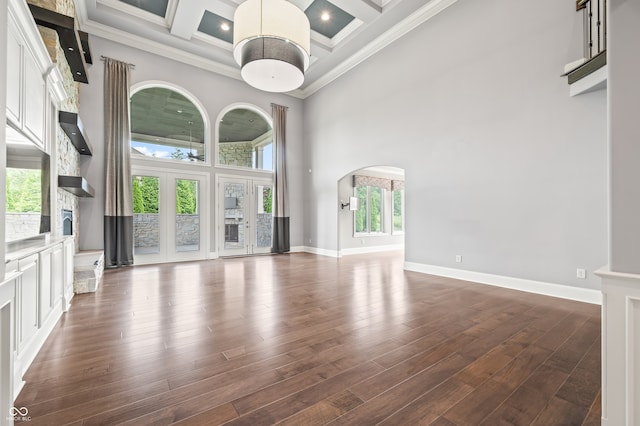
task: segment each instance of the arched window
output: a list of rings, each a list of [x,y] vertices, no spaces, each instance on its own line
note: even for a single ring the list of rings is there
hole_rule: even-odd
[[[132,92],[130,109],[131,119],[131,147],[132,155],[179,161],[207,162],[207,120],[202,108],[194,97],[181,89],[173,88],[163,83],[146,83]]]
[[[272,121],[270,116],[255,106],[243,104],[236,104],[228,107],[221,112],[217,125],[217,165],[265,170],[273,171],[273,142]]]

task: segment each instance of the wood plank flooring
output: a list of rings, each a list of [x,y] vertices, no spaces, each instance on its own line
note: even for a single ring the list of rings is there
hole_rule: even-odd
[[[333,259],[304,253],[134,267],[107,271],[96,294],[77,295],[69,312],[63,316],[25,376],[26,384],[15,404],[29,408],[30,425],[105,425],[109,424],[254,425],[268,424],[305,425],[414,425],[594,425],[600,422],[600,307],[592,305],[405,271],[401,252]]]

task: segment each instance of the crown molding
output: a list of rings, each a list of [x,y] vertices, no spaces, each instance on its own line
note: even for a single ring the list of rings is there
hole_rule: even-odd
[[[375,39],[355,54],[348,59],[344,61],[332,70],[312,83],[308,86],[300,91],[300,95],[303,99],[310,96],[339,77],[355,67],[365,60],[425,22],[438,14],[459,0],[433,0]]]
[[[312,95],[387,46],[457,2],[459,0],[433,0],[378,37],[326,74],[303,89],[297,89],[286,94],[295,98],[304,99]],[[87,16],[87,10],[82,6],[77,8],[79,22],[81,29],[93,35],[136,48],[215,73],[241,81],[240,70],[237,68],[221,64],[215,61],[135,35],[89,20]],[[75,3],[82,4],[82,0]]]
[[[141,50],[171,59],[238,80],[242,80],[239,69],[225,65],[179,49],[135,35],[89,20],[83,24],[83,30],[92,35],[107,39],[122,44],[129,46],[134,46]]]

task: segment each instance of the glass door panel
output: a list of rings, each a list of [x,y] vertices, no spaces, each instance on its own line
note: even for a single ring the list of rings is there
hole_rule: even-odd
[[[223,204],[224,235],[223,252],[228,255],[246,254],[246,229],[245,216],[246,192],[247,187],[246,182],[234,180],[235,181],[227,181],[223,182],[223,193],[224,197]]]
[[[207,229],[208,216],[206,206],[206,175],[202,174],[171,172],[149,168],[141,167],[133,171],[134,239],[134,264],[143,264],[205,259],[207,254],[203,236],[203,229]]]
[[[134,237],[134,255],[140,255],[159,254],[161,245],[160,220],[160,178],[156,176],[149,176],[133,175],[133,205],[134,213],[133,217]]]
[[[199,184],[198,180],[184,179],[176,179],[175,188],[176,209],[175,224],[175,250],[178,252],[187,252],[200,251],[200,236],[201,232],[200,227],[199,200]]]
[[[218,230],[218,256],[250,255],[249,254],[267,253],[271,252],[272,226],[272,203],[273,195],[271,180],[263,180],[228,177],[218,177],[218,222],[220,226]]]
[[[272,211],[273,191],[272,184],[257,183],[254,190],[255,200],[255,232],[254,236],[255,244],[255,253],[266,253],[271,251],[272,241],[272,231],[273,215]]]

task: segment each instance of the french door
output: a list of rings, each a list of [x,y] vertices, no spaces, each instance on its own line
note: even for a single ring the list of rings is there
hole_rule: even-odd
[[[232,256],[269,253],[271,249],[273,215],[272,213],[273,185],[271,179],[249,179],[226,176],[217,176],[217,228],[218,252],[219,256]]]
[[[134,264],[142,264],[205,259],[207,255],[206,232],[208,228],[206,174],[168,172],[150,168],[134,167],[132,173],[134,216]]]

